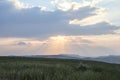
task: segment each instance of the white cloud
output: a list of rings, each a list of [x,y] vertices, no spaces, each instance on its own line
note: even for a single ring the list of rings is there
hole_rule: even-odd
[[[119,12],[120,4],[119,6],[120,0],[102,0],[95,6],[102,7],[106,8],[105,12],[106,12],[105,18],[109,20],[112,24],[120,26],[120,17],[119,19],[120,10]],[[98,0],[96,0],[96,1],[97,1]]]
[[[78,9],[86,6],[90,6],[93,7],[101,1],[102,0],[93,0],[91,1],[85,0],[78,2],[76,2],[72,0],[54,0],[50,2],[56,7],[56,8],[61,10],[64,11],[74,10],[78,10]]]
[[[40,6],[40,10],[43,11],[47,11],[47,8],[43,6]]]
[[[109,22],[105,17],[106,13],[104,11],[106,10],[103,8],[98,8],[97,10],[92,13],[95,13],[97,15],[93,15],[80,20],[78,19],[74,19],[69,21],[69,24],[80,25],[81,26],[85,26],[97,24],[103,22]]]
[[[97,5],[99,3],[101,3],[99,2],[103,0],[92,0],[91,5],[89,6],[93,7]]]
[[[50,2],[58,9],[64,11],[74,10],[78,10],[78,9],[83,7],[91,5],[89,4],[91,3],[86,1],[80,2],[76,2],[69,0],[55,0]]]
[[[91,16],[86,18],[82,20],[79,20],[75,19],[70,21],[69,24],[73,24],[83,26],[93,25],[98,23],[105,22],[106,21],[104,17],[101,15],[97,15],[95,16]]]
[[[7,0],[11,2],[12,2],[13,5],[18,9],[20,9],[28,7],[28,6],[18,0]]]
[[[34,8],[35,6],[36,8],[36,6],[21,2],[20,0],[7,0],[10,2],[14,5],[16,9],[21,9]],[[47,11],[47,8],[43,6],[37,6],[39,8],[40,8],[41,11]]]

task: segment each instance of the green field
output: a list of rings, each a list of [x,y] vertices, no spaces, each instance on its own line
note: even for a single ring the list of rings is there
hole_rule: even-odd
[[[13,57],[0,57],[0,80],[120,80],[120,65],[114,64],[110,64],[101,62],[89,61],[80,60],[56,59],[39,59],[31,58]]]

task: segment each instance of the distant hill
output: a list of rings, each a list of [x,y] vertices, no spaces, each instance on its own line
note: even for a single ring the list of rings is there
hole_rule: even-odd
[[[104,62],[113,63],[120,64],[120,56],[115,56],[113,55],[107,56],[93,57],[83,57],[78,55],[72,54],[61,54],[57,55],[35,55],[23,56],[24,57],[40,58],[52,58],[65,59],[78,59],[87,60],[100,61]]]
[[[94,57],[82,57],[78,55],[70,54],[61,54],[59,55],[43,55],[33,56],[31,57],[44,58],[54,58],[67,59],[79,59],[88,60],[99,61],[111,63],[115,63],[120,64],[120,56],[116,56],[112,55],[108,56],[103,56],[92,58]]]
[[[86,60],[90,60],[99,61],[111,63],[115,63],[120,64],[120,56],[117,56],[112,55],[108,56],[104,56],[93,58],[89,57],[85,58],[82,59]]]
[[[83,58],[78,55],[70,54],[60,54],[58,55],[38,55],[26,56],[27,57],[42,58],[53,58],[66,59],[78,59]]]

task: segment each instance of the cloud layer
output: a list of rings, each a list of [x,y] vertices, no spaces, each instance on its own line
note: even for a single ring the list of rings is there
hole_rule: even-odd
[[[79,25],[73,25],[69,24],[69,21],[72,20],[77,19],[81,20],[88,17],[95,15],[97,15],[98,14],[94,12],[97,10],[99,10],[100,9],[95,7],[85,6],[81,7],[77,10],[64,11],[58,10],[52,12],[50,11],[42,11],[39,7],[27,8],[19,10],[20,9],[16,9],[14,5],[10,2],[6,0],[2,0],[0,3],[0,37],[37,37],[46,36],[61,35],[68,35],[68,36],[72,35],[76,36],[81,35],[94,35],[109,34],[113,34],[115,29],[116,31],[118,28],[119,27],[110,24],[104,21],[102,22],[91,25],[90,26],[88,25],[84,27]]]
[[[48,39],[43,41],[37,39],[21,38],[23,39],[19,38],[13,38],[5,39],[7,38],[1,39],[0,40],[0,55],[37,55],[50,54],[48,55],[53,54],[51,55],[56,54],[77,54],[81,56],[87,56],[91,57],[96,56],[103,56],[110,55],[114,53],[115,54],[117,54],[117,52],[107,47],[102,46],[98,45],[91,41],[80,37],[76,37],[76,38],[71,36],[71,37],[62,36],[64,37],[64,39],[62,37],[63,42],[62,40],[61,42],[61,38],[60,40],[56,37],[52,37]]]
[[[104,43],[104,38],[114,38],[112,37],[102,37],[99,35],[108,35],[112,34],[119,36],[116,32],[114,31],[119,30],[119,26],[113,25],[107,20],[105,18],[104,8],[94,6],[102,0],[93,0],[91,1],[85,0],[82,2],[76,2],[69,0],[55,0],[51,2],[55,8],[55,10],[53,11],[48,10],[44,7],[36,7],[32,6],[22,3],[18,0],[0,0],[0,55],[17,55],[48,54],[57,54],[62,53],[69,54],[67,53],[74,54],[72,53],[79,54],[82,56],[99,56],[104,55],[119,54],[119,44],[116,44],[117,50],[116,49],[111,47],[114,44],[119,42],[119,39],[116,41],[112,39],[111,42],[112,43],[109,48],[109,44],[110,39]],[[96,34],[100,38],[101,42],[97,41]],[[91,36],[95,36],[95,40],[92,40]],[[89,37],[88,39],[84,39],[85,36]],[[96,45],[100,43],[102,43],[102,45]],[[82,35],[82,38],[78,38],[81,37]]]

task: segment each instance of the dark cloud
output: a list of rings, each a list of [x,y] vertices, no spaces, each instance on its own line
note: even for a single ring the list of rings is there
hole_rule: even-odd
[[[79,10],[73,11],[68,11],[66,12],[58,10],[53,12],[47,11],[41,11],[40,8],[36,7],[32,8],[22,9],[21,10],[15,9],[15,7],[9,2],[8,2],[5,0],[4,1],[2,0],[0,3],[0,37],[44,37],[44,36],[46,37],[54,35],[74,35],[72,36],[81,35],[94,35],[109,34],[113,34],[115,29],[116,30],[119,28],[108,23],[104,22],[90,26],[81,27],[81,26],[76,25],[72,25],[68,24],[69,22],[69,20],[76,19],[83,19],[92,15],[95,15],[95,13],[92,13],[98,8],[92,8],[88,6],[86,7],[80,8]]]
[[[31,43],[21,41],[19,42],[18,42],[14,45],[22,46],[29,45]]]

